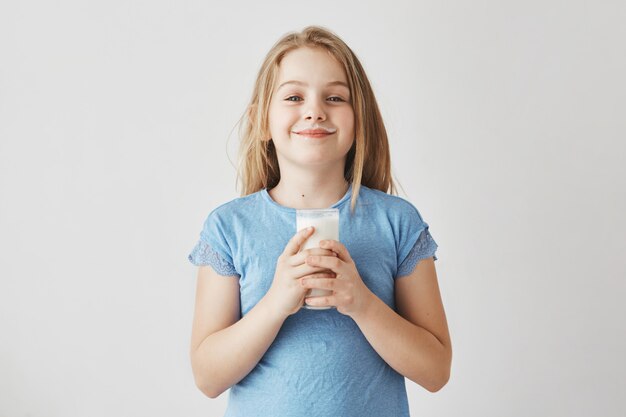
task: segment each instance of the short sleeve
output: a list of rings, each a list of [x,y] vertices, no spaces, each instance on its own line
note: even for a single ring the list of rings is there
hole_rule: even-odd
[[[223,220],[214,210],[207,218],[204,224],[198,241],[188,256],[188,260],[194,265],[199,266],[209,265],[219,274],[225,276],[231,276],[235,275],[240,276],[234,265],[232,253],[227,233],[228,229]]]
[[[429,225],[425,222],[417,209],[409,203],[405,207],[398,222],[399,229],[398,232],[398,266],[396,278],[410,274],[420,260],[433,257],[435,261],[438,259],[435,253],[438,246],[429,231]]]
[[[438,259],[435,253],[438,247],[437,244],[431,235],[427,226],[420,234],[418,239],[404,261],[398,267],[397,277],[408,275],[411,273],[419,261],[426,258],[433,257],[435,261]]]

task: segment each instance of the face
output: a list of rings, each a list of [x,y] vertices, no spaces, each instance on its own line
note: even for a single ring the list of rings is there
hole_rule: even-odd
[[[297,166],[326,167],[337,163],[345,164],[345,158],[354,140],[354,113],[350,101],[350,93],[346,75],[341,64],[323,49],[303,47],[292,51],[285,55],[281,63],[269,110],[269,121],[270,133],[276,149],[281,171],[286,163]]]

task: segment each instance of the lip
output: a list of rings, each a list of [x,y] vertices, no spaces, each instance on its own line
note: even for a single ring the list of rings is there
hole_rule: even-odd
[[[324,129],[318,129],[320,128],[316,129],[307,129],[299,131],[293,132],[299,135],[304,136],[315,138],[320,138],[328,136],[336,132]]]

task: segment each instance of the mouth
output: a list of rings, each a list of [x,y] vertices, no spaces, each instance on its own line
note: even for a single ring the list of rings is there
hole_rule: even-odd
[[[308,129],[292,132],[301,136],[302,136],[314,138],[321,138],[329,136],[335,133],[337,129],[321,129],[317,128],[319,129]]]
[[[299,132],[301,133],[295,133],[298,134],[298,135],[312,138],[323,138],[331,135],[331,133],[305,133]]]

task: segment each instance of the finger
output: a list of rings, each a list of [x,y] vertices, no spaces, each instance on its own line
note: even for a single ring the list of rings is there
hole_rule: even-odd
[[[329,296],[323,296],[311,297],[305,298],[305,302],[307,305],[320,307],[327,306],[336,306],[336,297],[331,295]]]
[[[324,278],[336,278],[336,274],[333,271],[329,270],[325,270],[321,272],[308,275],[302,277],[302,279]]]
[[[298,253],[298,255],[302,254],[306,255],[310,255],[331,256],[337,256],[337,254],[331,250],[327,249],[317,248],[313,248],[309,249],[303,250],[302,251]]]
[[[337,290],[337,286],[340,286],[343,282],[334,278],[317,278],[306,277],[301,280],[301,286],[304,288],[311,288],[329,290]]]
[[[315,267],[320,267],[329,269],[335,272],[335,273],[339,273],[339,269],[343,266],[343,261],[339,257],[321,256],[308,256],[305,261],[307,265]]]
[[[300,249],[301,245],[305,242],[308,237],[310,237],[314,230],[313,226],[298,231],[289,241],[284,249],[283,253],[287,255],[293,255],[297,253]]]
[[[347,249],[343,244],[336,240],[324,240],[320,242],[320,247],[325,249],[329,249],[336,253],[341,260],[345,262],[350,262],[351,258],[349,253]]]
[[[311,285],[311,280],[327,279],[336,280],[335,276],[328,273],[320,273],[318,274],[307,275],[299,279],[299,283],[301,287],[304,291],[308,293],[310,289],[315,288],[322,288]]]
[[[329,273],[328,268],[318,267],[309,265],[305,263],[299,266],[293,267],[290,273],[294,279],[298,279],[308,275],[319,273]]]
[[[322,256],[332,256],[336,257],[337,255],[336,253],[327,249],[313,248],[311,249],[304,250],[290,257],[288,263],[292,266],[298,266],[304,264],[307,256],[315,255]]]

